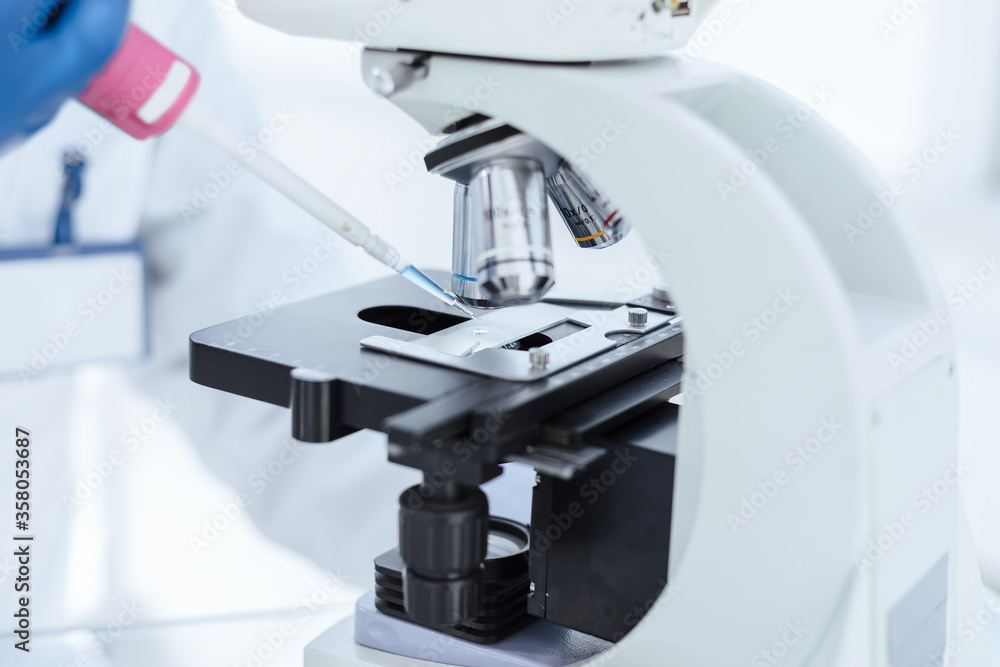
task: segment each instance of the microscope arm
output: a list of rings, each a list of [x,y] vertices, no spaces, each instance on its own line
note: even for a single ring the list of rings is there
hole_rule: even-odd
[[[788,649],[789,664],[885,665],[906,646],[892,644],[901,617],[931,618],[934,611],[907,596],[921,584],[932,585],[936,564],[945,559],[953,582],[959,566],[975,568],[971,553],[958,550],[959,497],[953,492],[918,517],[919,525],[875,558],[865,560],[869,542],[913,508],[909,499],[929,481],[941,477],[956,460],[954,359],[948,327],[943,323],[914,358],[897,361],[900,341],[943,308],[942,297],[896,210],[879,205],[878,194],[887,188],[848,143],[806,107],[765,84],[721,66],[670,59],[574,68],[432,55],[426,77],[391,99],[433,133],[448,125],[447,117],[484,79],[497,82],[478,112],[502,119],[544,143],[585,172],[619,204],[652,246],[672,256],[665,269],[686,329],[686,378],[679,444],[670,563],[671,592],[619,646],[615,664],[744,664],[793,623],[810,629]],[[947,598],[948,617],[981,604],[981,592],[970,586]],[[749,164],[758,148],[768,154]]]

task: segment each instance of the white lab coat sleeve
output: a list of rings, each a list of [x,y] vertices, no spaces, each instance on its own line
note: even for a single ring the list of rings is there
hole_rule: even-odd
[[[398,493],[418,479],[415,472],[387,463],[383,436],[364,432],[328,446],[308,446],[291,442],[289,411],[193,384],[188,378],[188,336],[196,330],[257,312],[266,314],[275,298],[284,303],[296,298],[295,284],[285,280],[289,268],[309,255],[327,232],[320,226],[284,225],[294,210],[280,202],[257,177],[243,170],[233,176],[227,157],[177,128],[158,141],[151,184],[141,228],[151,268],[150,314],[152,362],[134,373],[134,382],[153,398],[169,399],[178,406],[175,414],[209,469],[250,502],[247,512],[265,535],[303,554],[362,588],[371,587],[372,557],[395,545]],[[206,2],[191,0],[181,27],[172,35],[154,35],[195,64],[204,79],[198,96],[243,133],[254,135],[264,127],[270,114],[258,116],[251,96],[228,58],[216,17],[198,15],[210,12]],[[313,279],[332,291],[347,277],[338,271],[339,255],[351,251],[341,246]],[[206,516],[218,510],[205,507]]]

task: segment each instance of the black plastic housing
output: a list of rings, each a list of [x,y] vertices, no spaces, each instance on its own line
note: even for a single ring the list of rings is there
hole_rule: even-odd
[[[664,401],[605,437],[614,444],[609,453],[572,480],[565,481],[541,474],[533,496],[529,569],[535,589],[528,599],[529,614],[612,642],[622,639],[648,612],[667,583],[676,450],[677,406]]]

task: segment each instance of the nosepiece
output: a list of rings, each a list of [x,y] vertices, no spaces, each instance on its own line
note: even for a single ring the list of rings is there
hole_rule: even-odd
[[[554,202],[579,248],[609,248],[627,235],[631,227],[615,206],[582,174],[545,145],[498,119],[479,120],[456,130],[424,157],[428,171],[455,180],[452,290],[465,304],[479,308],[498,308],[535,303],[543,299],[554,283],[553,255],[548,220],[548,198]]]

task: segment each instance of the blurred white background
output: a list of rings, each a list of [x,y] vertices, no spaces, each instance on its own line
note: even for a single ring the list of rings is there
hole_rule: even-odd
[[[996,165],[1000,124],[1000,4],[993,0],[923,0],[902,24],[886,31],[899,0],[724,0],[718,11],[730,11],[737,18],[700,53],[754,74],[806,101],[814,87],[825,87],[833,96],[819,111],[864,152],[886,179],[897,178],[913,155],[924,152],[942,128],[951,127],[962,137],[900,201],[924,242],[946,291],[969,277],[985,256],[1000,250]],[[138,600],[146,610],[141,625],[161,629],[155,636],[133,630],[111,648],[127,665],[132,648],[165,642],[160,661],[140,664],[244,665],[284,617],[296,619],[295,630],[267,665],[300,665],[303,644],[348,610],[355,589],[345,585],[303,620],[290,610],[322,587],[331,575],[263,537],[248,520],[238,521],[198,557],[186,542],[235,493],[204,470],[186,436],[167,421],[115,476],[113,490],[81,509],[75,535],[76,571],[67,594],[100,629],[122,599]],[[335,43],[285,36],[245,20],[229,1],[211,0],[245,76],[257,88],[263,109],[284,108],[295,114],[295,122],[278,137],[272,149],[285,161],[393,241],[424,268],[445,268],[450,264],[451,184],[418,171],[393,188],[387,180],[427,136],[420,127],[362,85],[356,52]],[[959,338],[963,396],[962,435],[966,458],[1000,471],[1000,390],[1000,354],[995,343],[1000,326],[1000,284],[998,280],[955,316]],[[78,453],[83,471],[115,439],[86,426],[115,385],[106,370],[78,372],[76,380],[94,400],[79,408]],[[585,287],[600,287],[564,235],[554,234],[560,278]],[[604,262],[629,265],[644,251],[637,238],[605,252]],[[287,224],[301,227],[304,252],[317,236],[315,224],[290,206],[281,212]],[[141,422],[153,407],[146,399],[125,395],[128,425]],[[330,289],[322,270],[295,298],[318,294]],[[189,624],[192,608],[202,617],[250,620],[240,623]],[[1000,508],[971,506],[972,522],[983,523]],[[110,531],[117,533],[126,548],[111,554],[102,550]],[[369,262],[358,262],[356,280],[368,279],[380,272]],[[209,652],[187,654],[172,632]],[[968,481],[972,491],[993,483],[979,474]],[[110,571],[96,566],[110,558]]]

